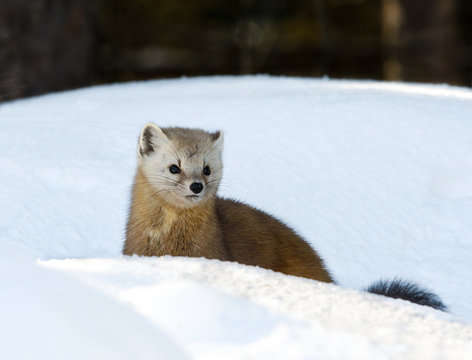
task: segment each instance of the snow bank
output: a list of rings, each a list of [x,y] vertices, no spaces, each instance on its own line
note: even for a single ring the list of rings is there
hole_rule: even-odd
[[[284,275],[267,270],[213,260],[165,257],[159,258],[126,257],[118,260],[91,259],[85,260],[52,260],[40,263],[44,266],[70,272],[86,283],[123,303],[130,305],[160,328],[167,331],[179,345],[187,349],[196,359],[305,359],[321,357],[325,359],[432,359],[462,355],[472,352],[472,326],[459,322],[451,316],[426,307],[352,290],[346,290],[334,285]]]
[[[5,359],[153,359],[159,358],[168,359],[188,359],[184,351],[173,342],[169,336],[130,309],[111,300],[92,290],[81,283],[61,273],[40,268],[23,255],[6,246],[3,242],[0,247],[1,251],[0,272],[0,296],[1,300],[0,313],[0,358]]]
[[[104,353],[124,359],[138,347],[143,355],[161,353],[165,357],[220,358],[223,353],[239,358],[278,358],[290,350],[296,358],[318,357],[329,358],[460,358],[470,346],[472,255],[472,91],[446,86],[261,77],[179,79],[97,87],[0,104],[0,255],[2,270],[0,291],[5,302],[0,330],[8,355],[43,355],[50,358],[83,357]],[[142,126],[151,120],[161,126],[184,126],[225,130],[224,180],[219,194],[242,200],[265,210],[288,222],[318,250],[343,289],[236,265],[188,259],[119,259],[135,162],[137,136]],[[386,300],[345,289],[359,289],[380,278],[395,276],[410,279],[428,287],[443,298],[456,318],[398,301]],[[68,258],[97,258],[93,260],[46,260]],[[227,275],[218,280],[212,277],[212,271]],[[62,270],[63,275],[43,266]],[[29,353],[23,343],[32,345]],[[39,257],[41,268],[33,262]],[[186,269],[195,269],[191,277]]]

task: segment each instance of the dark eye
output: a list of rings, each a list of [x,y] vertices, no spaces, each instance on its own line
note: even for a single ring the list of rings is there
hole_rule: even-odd
[[[209,166],[205,166],[203,170],[203,174],[207,176],[209,176],[211,174],[211,170],[210,170]]]
[[[169,167],[169,171],[173,174],[177,174],[181,173],[181,171],[179,167],[176,165],[174,164]]]

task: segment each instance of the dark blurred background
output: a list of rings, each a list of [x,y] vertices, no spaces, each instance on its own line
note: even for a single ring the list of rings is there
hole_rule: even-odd
[[[397,80],[472,86],[472,0],[235,0],[231,1],[187,0],[0,0],[0,101],[102,83],[169,77],[224,74],[268,74],[342,78]]]

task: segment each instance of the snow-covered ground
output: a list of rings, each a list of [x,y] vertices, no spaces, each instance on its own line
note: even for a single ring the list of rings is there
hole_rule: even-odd
[[[0,329],[0,357],[7,359],[161,358],[230,359],[464,359],[472,353],[472,101],[472,91],[455,87],[266,77],[262,76],[183,79],[96,87],[0,104]],[[288,222],[318,250],[341,287],[235,264],[200,259],[120,257],[135,161],[137,137],[145,122],[154,122],[161,126],[183,126],[225,130],[224,179],[219,194],[248,202]],[[417,282],[436,292],[450,308],[450,314],[357,291],[375,280],[395,276]]]

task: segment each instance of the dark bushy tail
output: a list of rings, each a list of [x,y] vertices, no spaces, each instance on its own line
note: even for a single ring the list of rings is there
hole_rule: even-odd
[[[398,279],[395,279],[391,281],[378,281],[369,286],[365,291],[375,294],[383,295],[388,297],[406,300],[421,305],[429,306],[439,310],[446,311],[447,307],[443,303],[439,297],[435,294],[426,289],[422,289],[418,285]]]

